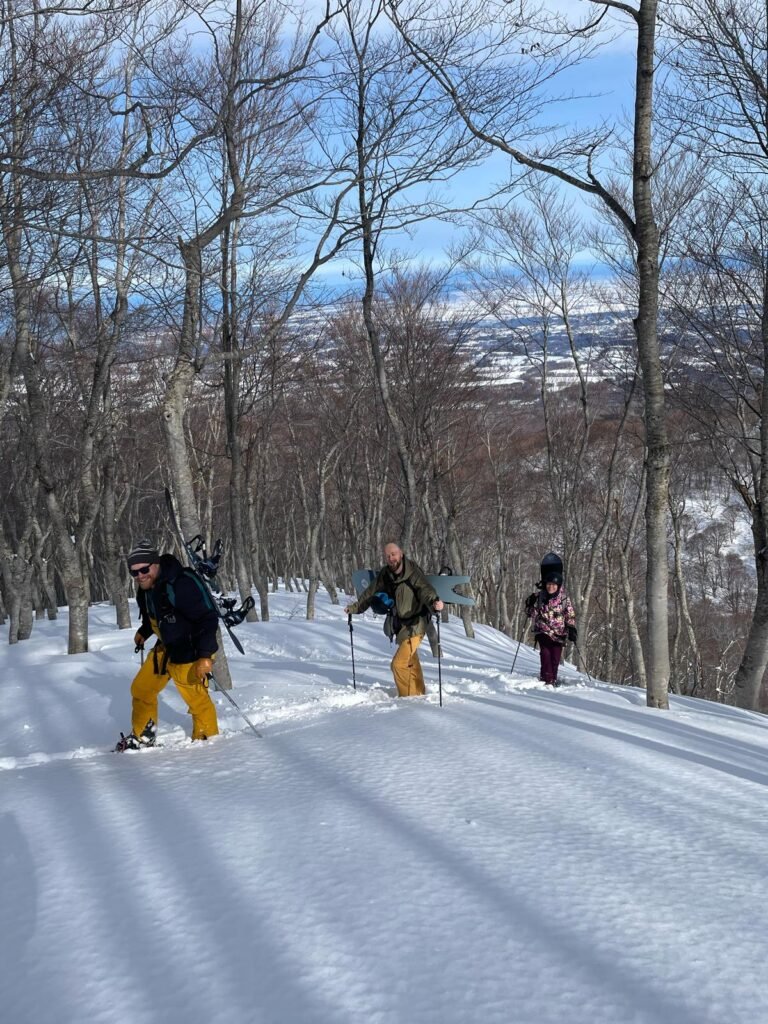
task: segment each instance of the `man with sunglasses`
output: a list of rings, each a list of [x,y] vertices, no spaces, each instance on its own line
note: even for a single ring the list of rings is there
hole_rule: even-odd
[[[153,632],[159,639],[136,675],[131,686],[132,706],[132,729],[128,737],[123,734],[115,749],[121,751],[154,745],[158,718],[158,695],[171,679],[187,704],[192,720],[192,740],[203,740],[219,733],[216,710],[208,692],[207,682],[217,648],[218,616],[210,596],[191,570],[185,569],[173,555],[159,553],[149,541],[141,541],[128,555],[127,562],[130,573],[137,583],[137,602],[141,618],[141,625],[134,638],[137,648],[142,648]]]

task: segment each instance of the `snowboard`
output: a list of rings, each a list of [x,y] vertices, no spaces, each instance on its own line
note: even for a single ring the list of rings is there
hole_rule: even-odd
[[[475,605],[474,598],[455,593],[454,588],[459,585],[470,583],[470,576],[439,574],[426,576],[428,581],[443,602],[471,607]],[[377,576],[377,571],[370,569],[358,569],[353,572],[352,577],[354,587],[358,598],[362,593]]]

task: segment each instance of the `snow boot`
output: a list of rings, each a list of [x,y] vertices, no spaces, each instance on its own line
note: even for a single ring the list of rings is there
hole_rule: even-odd
[[[156,725],[151,718],[138,738],[133,732],[126,735],[121,732],[120,739],[114,748],[115,752],[123,752],[126,750],[135,750],[154,746],[156,742]]]
[[[140,745],[137,737],[132,732],[126,736],[122,731],[120,734],[120,738],[114,749],[115,752],[123,752],[130,749],[138,749]]]

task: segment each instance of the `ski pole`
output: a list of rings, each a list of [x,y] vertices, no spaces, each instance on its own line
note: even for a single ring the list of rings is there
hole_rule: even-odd
[[[135,653],[140,652],[140,658],[142,667],[144,663],[144,645],[138,645],[138,643],[135,647]]]
[[[441,648],[440,627],[440,613],[436,613],[435,616],[437,624],[438,657],[438,668],[439,690],[439,706],[442,707],[442,688],[441,665],[442,652]]]
[[[215,677],[209,673],[207,678],[212,681],[216,690],[224,695],[244,720],[257,737],[263,738],[262,734],[259,732],[243,712],[229,693],[228,691],[221,688],[216,681]]]
[[[350,636],[353,682],[353,688],[356,692],[356,682],[355,671],[354,652],[353,635],[352,614],[348,613],[348,621]]]
[[[516,651],[513,660],[511,668],[511,673],[514,673],[515,666],[521,643],[522,637],[518,641]]]
[[[513,673],[522,640],[522,635],[518,640],[517,646],[511,669]],[[526,601],[525,605],[527,613],[526,617],[529,618],[532,612],[533,605],[535,601],[529,605],[530,597]],[[523,633],[524,634],[527,627],[524,624]],[[535,599],[535,595],[533,595]]]

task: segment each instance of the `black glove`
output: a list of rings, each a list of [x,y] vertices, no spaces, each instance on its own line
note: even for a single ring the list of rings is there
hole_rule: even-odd
[[[568,626],[567,628],[568,640],[573,643],[576,643],[577,639],[577,628],[574,626]]]
[[[537,597],[536,593],[532,593],[526,600],[525,605],[526,611],[529,616],[531,614],[536,603]]]

